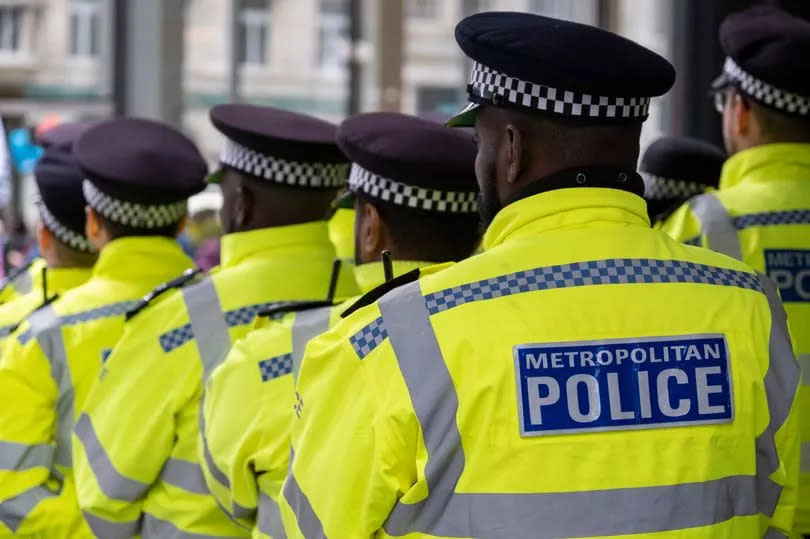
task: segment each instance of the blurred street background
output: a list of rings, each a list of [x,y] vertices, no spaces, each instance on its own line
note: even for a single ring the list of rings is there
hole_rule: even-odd
[[[33,143],[36,133],[60,122],[99,119],[123,114],[162,119],[190,133],[210,161],[215,163],[220,142],[206,115],[214,104],[239,101],[285,108],[337,121],[352,113],[376,110],[401,111],[442,120],[464,102],[464,86],[469,66],[454,41],[453,28],[463,16],[486,10],[528,11],[600,26],[642,43],[669,58],[678,70],[678,84],[665,98],[654,100],[652,119],[645,124],[643,143],[663,134],[696,136],[720,143],[720,123],[707,96],[710,81],[719,71],[723,58],[716,40],[718,24],[727,13],[757,3],[772,3],[810,17],[810,0],[760,2],[737,0],[0,0],[0,113],[11,154],[6,155],[0,144],[0,205],[6,249],[4,264],[17,265],[22,255],[35,216],[30,171],[39,151]],[[189,241],[196,245],[215,231],[213,210],[219,201],[214,189],[195,199]]]

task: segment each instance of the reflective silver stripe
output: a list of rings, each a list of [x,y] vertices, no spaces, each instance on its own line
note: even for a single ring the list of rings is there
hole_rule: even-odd
[[[204,456],[209,472],[213,478],[225,488],[230,490],[230,483],[228,478],[218,467],[213,459],[208,446],[206,432],[204,414],[204,403],[205,395],[204,393],[200,400],[199,415],[199,429],[201,436]]]
[[[446,537],[485,537],[492,539],[527,537],[551,538],[626,535],[709,526],[737,516],[751,516],[759,512],[761,486],[758,478],[750,476],[730,476],[711,481],[661,486],[573,492],[513,494],[503,493],[458,493],[454,490],[466,463],[456,420],[458,408],[457,394],[434,333],[418,282],[413,282],[386,295],[379,302],[381,314],[422,430],[428,457],[425,472],[429,495],[425,500],[412,504],[397,503],[384,526],[388,535],[399,536],[414,532]]]
[[[707,247],[715,251],[722,253],[742,261],[742,252],[737,230],[730,215],[714,193],[705,193],[705,194],[692,198],[688,203],[701,225],[701,231],[706,237]]]
[[[247,519],[254,520],[256,515],[257,509],[253,507],[253,509],[242,506],[235,501],[232,501],[233,511],[233,517],[239,519]]]
[[[259,498],[258,509],[257,528],[264,534],[276,539],[286,539],[286,534],[282,525],[280,510],[278,504],[263,492],[260,492]]]
[[[313,338],[325,332],[329,329],[329,323],[332,307],[325,307],[304,311],[298,312],[292,327],[292,340],[293,346],[292,350],[293,364],[292,373],[296,380],[307,343]]]
[[[785,310],[779,298],[778,290],[774,282],[763,274],[759,274],[760,285],[767,298],[771,316],[771,322],[769,342],[769,362],[764,381],[770,421],[768,425],[756,441],[756,459],[758,484],[757,491],[760,512],[769,517],[773,515],[783,488],[771,480],[769,476],[780,468],[780,459],[774,436],[787,419],[793,404],[799,382],[800,372],[793,350],[788,330]]]
[[[228,329],[217,292],[212,279],[208,277],[202,281],[182,290],[183,296],[187,309],[191,326],[203,366],[203,375],[202,379],[204,383],[210,373],[225,357],[231,345]]]
[[[802,375],[802,385],[810,386],[810,354],[803,354],[798,357],[799,364]]]
[[[159,478],[163,481],[174,486],[195,494],[208,495],[210,493],[205,483],[205,480],[199,465],[195,462],[172,458],[169,458],[166,462]]]
[[[38,486],[25,491],[17,496],[0,502],[0,520],[10,531],[15,532],[29,514],[33,511],[40,501],[58,495],[41,486]]]
[[[293,472],[293,466],[295,455],[293,450],[291,450],[289,462],[288,473],[282,491],[283,496],[294,512],[299,529],[306,539],[317,539],[326,538],[322,525],[308,499],[298,484]]]
[[[84,518],[93,534],[98,538],[109,539],[130,539],[138,534],[140,527],[140,520],[125,522],[115,522],[104,519],[86,511],[82,511]]]
[[[53,446],[49,444],[38,444],[30,445],[21,443],[0,441],[0,470],[24,470],[36,467],[42,467],[50,469],[55,451]]]
[[[29,293],[32,289],[33,285],[33,281],[32,276],[29,269],[27,269],[12,279],[12,286],[20,295]]]
[[[765,535],[764,534],[763,539],[788,539],[787,535],[772,528],[769,528]]]
[[[148,513],[144,513],[143,518],[143,525],[141,531],[141,539],[238,539],[235,537],[230,537],[218,535],[214,535],[200,534],[183,531],[178,528],[172,523],[166,520],[160,519],[155,516]],[[243,535],[238,538],[243,539]]]
[[[810,473],[810,442],[802,442],[800,448],[800,468],[802,473]]]
[[[106,497],[112,499],[133,502],[143,497],[150,485],[125,476],[116,469],[103,446],[99,440],[90,418],[87,414],[82,414],[75,428],[75,434],[83,446],[90,467],[100,488]]]
[[[35,337],[42,351],[48,359],[51,371],[51,376],[58,388],[58,395],[56,403],[57,421],[54,460],[56,464],[67,467],[72,466],[72,457],[71,436],[74,418],[74,393],[71,374],[67,357],[60,319],[54,310],[52,304],[33,312],[29,318],[30,330]]]

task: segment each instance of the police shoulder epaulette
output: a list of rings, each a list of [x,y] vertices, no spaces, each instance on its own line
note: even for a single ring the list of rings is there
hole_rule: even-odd
[[[168,291],[181,288],[196,281],[196,278],[201,274],[201,270],[197,268],[193,268],[185,271],[181,276],[166,282],[160,285],[143,297],[134,307],[127,311],[126,316],[127,322],[139,313],[155,300]]]
[[[280,318],[289,313],[298,312],[326,307],[331,307],[337,304],[336,303],[328,300],[322,300],[320,301],[308,301],[292,302],[271,307],[259,312],[257,316],[275,319]]]
[[[389,292],[399,287],[419,279],[421,271],[417,268],[392,279],[386,282],[374,289],[364,295],[341,314],[341,318],[346,318],[356,311],[364,307],[372,304]]]
[[[15,269],[10,272],[9,275],[0,282],[0,292],[6,289],[9,284],[10,284],[18,277],[29,270],[33,264],[33,260],[25,265]]]

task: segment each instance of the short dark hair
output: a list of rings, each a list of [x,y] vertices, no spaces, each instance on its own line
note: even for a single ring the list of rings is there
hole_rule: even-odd
[[[176,238],[179,232],[179,223],[176,223],[162,227],[156,228],[140,228],[118,223],[105,217],[96,210],[96,214],[102,226],[105,230],[111,240],[127,237],[139,236],[144,237],[164,237],[172,239]]]
[[[479,224],[479,217],[477,213],[442,213],[422,211],[403,207],[368,196],[362,193],[356,193],[359,203],[372,205],[380,215],[398,249],[407,255],[409,259],[434,262],[443,262],[460,261],[472,255],[480,243],[481,235]]]

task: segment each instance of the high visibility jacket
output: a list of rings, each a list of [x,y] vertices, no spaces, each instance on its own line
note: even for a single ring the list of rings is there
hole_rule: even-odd
[[[226,360],[213,371],[206,384],[201,433],[200,462],[208,487],[219,503],[231,516],[253,531],[253,537],[277,539],[284,536],[277,503],[281,486],[287,471],[289,456],[289,426],[294,400],[294,378],[307,342],[316,335],[326,331],[357,298],[353,298],[333,307],[324,307],[289,314],[280,320],[272,321],[267,317],[257,318],[254,328],[245,338],[235,343]],[[367,293],[384,282],[384,274],[381,262],[355,266],[355,277],[362,293]],[[430,263],[402,261],[394,261],[393,267],[396,276]]]
[[[93,537],[82,518],[76,498],[72,467],[71,432],[91,385],[98,376],[107,355],[122,333],[127,310],[141,297],[160,283],[178,275],[193,265],[174,239],[165,238],[128,237],[114,240],[104,247],[88,281],[66,293],[54,302],[34,312],[8,340],[0,360],[0,522],[19,537],[56,538]]]
[[[222,266],[207,278],[168,297],[135,316],[108,361],[106,375],[95,387],[75,428],[74,447],[79,502],[95,534],[106,539],[125,538],[139,533],[145,539],[183,536],[236,537],[250,535],[227,517],[207,490],[197,460],[198,424],[203,383],[212,369],[225,358],[232,342],[246,334],[254,317],[263,310],[284,301],[324,299],[327,295],[334,256],[325,221],[232,234],[222,239]]]
[[[41,271],[33,280],[31,290],[5,303],[0,306],[0,347],[22,320],[46,302],[46,294],[48,299],[63,295],[67,291],[84,283],[90,278],[92,269],[77,267],[60,267],[56,268],[43,268],[46,274],[44,283]],[[43,285],[47,286],[47,290],[43,289]]]
[[[42,269],[46,267],[46,263],[44,259],[40,258],[36,258],[27,265],[11,272],[0,284],[0,304],[6,303],[21,295],[26,294],[32,290],[41,274]]]
[[[741,260],[758,270],[767,273],[779,287],[802,371],[802,380],[799,392],[801,414],[801,474],[799,502],[796,515],[796,531],[810,535],[810,144],[768,144],[744,151],[732,156],[723,168],[719,189],[716,193],[695,198],[677,212],[662,229],[677,240],[701,245]]]
[[[683,245],[650,228],[643,199],[623,191],[584,187],[552,191],[525,198],[501,210],[484,237],[484,253],[400,287],[352,315],[308,344],[296,386],[298,414],[291,426],[292,464],[282,490],[281,511],[288,537],[365,538],[369,537],[538,538],[586,537],[737,538],[784,536],[792,524],[798,476],[798,438],[794,401],[799,376],[781,306],[770,281],[738,261],[710,251]]]
[[[337,257],[343,261],[350,264],[354,264],[355,256],[354,232],[355,220],[355,214],[354,210],[346,209],[338,209],[329,221],[329,237],[335,247]]]

